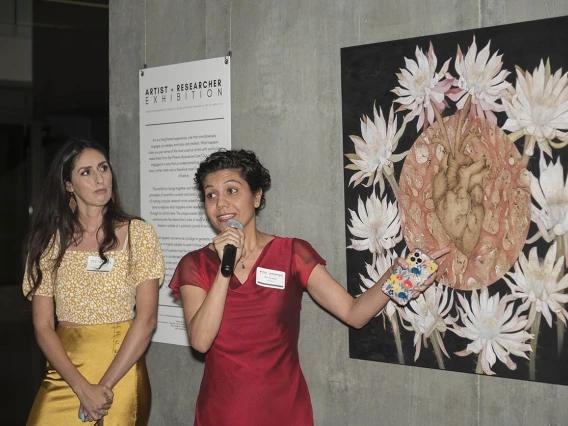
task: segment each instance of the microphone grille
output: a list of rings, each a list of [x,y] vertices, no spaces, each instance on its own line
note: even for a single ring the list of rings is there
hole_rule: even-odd
[[[226,223],[226,227],[232,227],[240,230],[243,231],[243,226],[238,220],[232,219]]]

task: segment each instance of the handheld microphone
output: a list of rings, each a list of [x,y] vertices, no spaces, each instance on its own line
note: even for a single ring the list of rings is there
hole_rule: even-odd
[[[236,258],[236,252],[237,250],[235,246],[231,244],[228,244],[224,247],[221,268],[221,272],[224,277],[229,277],[233,274],[234,266]],[[243,231],[243,227],[241,223],[236,220],[232,219],[227,222],[226,227],[232,227]]]

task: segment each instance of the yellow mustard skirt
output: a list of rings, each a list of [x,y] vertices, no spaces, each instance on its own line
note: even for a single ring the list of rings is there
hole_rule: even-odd
[[[88,326],[58,326],[56,331],[69,357],[80,373],[91,383],[98,383],[115,357],[132,322],[123,323]],[[82,422],[78,416],[80,401],[69,386],[48,362],[46,369],[46,374],[35,400],[26,426],[63,426],[96,424],[92,422]],[[145,426],[148,422],[151,398],[150,386],[144,355],[127,373],[113,389],[114,395],[113,404],[104,418],[104,426]]]

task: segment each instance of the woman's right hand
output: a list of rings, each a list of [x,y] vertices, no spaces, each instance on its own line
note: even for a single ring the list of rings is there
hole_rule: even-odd
[[[241,258],[242,254],[242,249],[244,246],[245,239],[244,232],[236,228],[230,227],[225,227],[213,240],[213,244],[216,251],[220,260],[223,260],[224,249],[226,245],[231,244],[237,248],[236,257],[235,256],[236,262]]]
[[[111,389],[104,385],[96,384],[86,384],[77,394],[80,401],[78,416],[81,420],[81,413],[84,413],[85,421],[96,421],[100,419],[105,415],[112,404],[114,395]]]

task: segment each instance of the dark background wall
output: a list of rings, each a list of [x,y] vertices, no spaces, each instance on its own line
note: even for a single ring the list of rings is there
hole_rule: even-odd
[[[0,323],[3,337],[0,341],[0,380],[8,390],[0,401],[2,416],[1,424],[12,426],[24,425],[43,373],[45,361],[35,342],[31,320],[31,304],[23,298],[20,285],[23,272],[23,242],[30,220],[30,214],[36,206],[42,191],[43,180],[55,151],[70,136],[89,137],[108,147],[109,85],[108,48],[108,1],[91,0],[63,3],[41,0],[1,0],[0,11],[0,123]]]
[[[0,74],[12,80],[0,80],[0,154],[1,158],[0,183],[1,198],[0,209],[0,233],[3,242],[0,254],[0,285],[12,285],[21,278],[21,243],[28,224],[30,208],[36,204],[41,190],[41,180],[47,170],[54,152],[67,137],[76,136],[93,138],[108,148],[108,7],[89,7],[38,0],[18,1],[6,0],[2,7],[3,14],[0,20],[1,38],[5,41],[0,46],[12,46],[12,52],[3,52],[3,69],[16,65],[14,59],[29,63],[16,72],[22,74],[29,66],[31,78],[17,79],[19,75],[5,70]],[[22,51],[22,39],[32,47],[29,51]],[[103,1],[95,4],[104,6]]]

